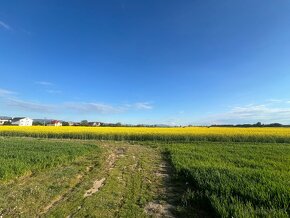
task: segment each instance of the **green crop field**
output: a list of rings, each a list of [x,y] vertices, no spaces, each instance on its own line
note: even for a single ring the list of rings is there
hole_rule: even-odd
[[[99,141],[64,140],[23,138],[0,138],[0,217],[146,217],[150,212],[150,206],[147,213],[144,208],[157,197],[160,201],[165,199],[166,194],[162,189],[162,178],[155,175],[159,170],[162,159],[158,150],[145,146],[132,145],[128,143],[107,141],[103,142]]]
[[[205,135],[190,140],[178,141],[170,140],[170,135],[162,135],[168,139],[164,140],[144,140],[143,135],[141,141],[127,141],[121,136],[118,141],[106,140],[60,139],[46,138],[14,137],[0,137],[0,216],[7,217],[136,217],[290,217],[290,144],[283,140],[273,142],[270,129],[233,129],[229,136],[230,140],[217,136],[216,130],[198,129],[198,131],[206,131]],[[274,130],[282,140],[284,135],[287,139],[288,129]],[[256,134],[260,136],[253,141],[248,139]],[[130,132],[119,132],[118,135],[127,134],[130,139]],[[150,128],[146,134],[154,133],[154,128]],[[246,132],[250,137],[239,137]],[[226,129],[217,129],[221,132],[226,132]],[[159,129],[158,131],[173,131]],[[267,133],[269,137],[262,138]],[[233,139],[237,136],[238,140]]]
[[[169,154],[173,165],[179,177],[183,178],[187,185],[187,190],[183,195],[183,203],[188,206],[198,205],[211,210],[214,216],[229,217],[289,217],[290,189],[290,144],[238,143],[225,143],[201,142],[199,143],[177,144],[166,145],[166,150]]]
[[[91,143],[81,143],[72,141],[70,142],[63,142],[43,140],[33,140],[15,139],[9,138],[11,139],[0,139],[0,179],[5,180],[33,173],[62,164],[69,163],[76,159],[78,157],[86,154],[94,150],[94,151],[98,149],[98,147]]]

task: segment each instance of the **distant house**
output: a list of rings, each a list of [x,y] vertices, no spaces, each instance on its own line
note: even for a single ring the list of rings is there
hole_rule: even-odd
[[[72,126],[80,126],[82,124],[79,122],[74,122]]]
[[[94,126],[92,127],[100,126],[102,124],[99,122],[88,122],[88,126]]]
[[[32,126],[33,120],[27,117],[16,117],[12,119],[11,122],[12,125],[23,126]]]
[[[50,126],[62,126],[62,122],[58,120],[53,120],[50,122],[51,123],[46,125]]]
[[[4,125],[5,122],[9,122],[13,119],[10,117],[0,117],[0,125]]]

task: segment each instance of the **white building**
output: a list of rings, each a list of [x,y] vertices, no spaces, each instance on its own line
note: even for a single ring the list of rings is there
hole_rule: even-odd
[[[88,126],[91,126],[96,127],[101,125],[101,123],[99,122],[90,122],[89,121]]]
[[[0,118],[0,125],[4,125],[5,122],[7,122],[11,121],[11,118],[1,117]]]
[[[25,126],[32,126],[33,120],[27,117],[16,117],[12,119],[11,123],[12,125]]]
[[[69,126],[73,126],[74,124],[74,122],[70,121],[68,122]]]
[[[47,124],[47,126],[62,126],[62,122],[57,120],[52,120],[50,124]]]

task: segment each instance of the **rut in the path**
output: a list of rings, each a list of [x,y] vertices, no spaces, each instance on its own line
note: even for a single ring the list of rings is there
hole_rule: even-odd
[[[152,202],[150,202],[146,205],[145,210],[146,214],[153,217],[166,217],[170,218],[175,217],[174,213],[176,210],[176,203],[178,200],[178,195],[179,191],[177,187],[173,183],[171,179],[172,173],[173,171],[171,167],[167,161],[163,160],[161,164],[159,166],[157,172],[154,174],[161,179],[161,185],[160,190],[161,194],[165,197],[161,198],[161,197]]]
[[[152,202],[150,202],[146,205],[145,210],[148,215],[154,217],[166,217],[170,218],[177,217],[186,217],[207,218],[211,218],[213,217],[211,213],[203,208],[200,208],[198,205],[187,208],[184,207],[182,212],[178,211],[177,210],[178,205],[181,206],[181,197],[186,191],[188,187],[186,182],[180,179],[174,178],[174,170],[167,156],[164,153],[162,163],[160,164],[159,169],[156,173],[156,176],[162,178],[161,192],[165,196],[160,198]]]
[[[67,200],[72,192],[74,191],[76,187],[80,185],[83,182],[84,176],[92,171],[94,167],[98,166],[96,165],[92,166],[88,166],[85,173],[77,175],[77,181],[73,187],[67,190],[67,192],[62,195],[58,196],[50,202],[50,204],[43,208],[41,212],[40,211],[40,215],[44,215],[48,213],[52,208],[56,207],[59,203]],[[111,169],[113,169],[117,158],[125,152],[125,149],[121,148],[119,148],[109,155],[105,163],[106,168],[104,173],[108,173]],[[107,178],[103,178],[96,180],[91,188],[85,192],[84,197],[84,198],[89,197],[99,191],[99,189],[103,186],[106,179]]]
[[[77,181],[74,186],[67,190],[67,192],[62,195],[57,196],[57,197],[50,202],[46,207],[44,207],[40,213],[40,215],[44,215],[50,211],[50,210],[61,202],[67,200],[69,193],[73,192],[76,186],[77,187],[82,181],[84,176],[83,174],[79,174],[78,176],[77,174]],[[91,171],[93,167],[93,166],[87,168],[87,171]]]
[[[123,154],[125,150],[122,148],[118,148],[115,152],[115,153],[110,154],[106,161],[107,171],[113,169],[117,158],[118,156],[123,155]],[[99,191],[99,189],[103,186],[106,179],[107,178],[101,178],[103,179],[95,180],[95,181],[90,189],[85,192],[84,196],[85,198],[88,197],[92,196],[94,194]]]

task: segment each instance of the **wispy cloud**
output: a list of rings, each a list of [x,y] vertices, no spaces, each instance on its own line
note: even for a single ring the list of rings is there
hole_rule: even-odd
[[[47,104],[37,103],[38,102],[25,101],[14,98],[7,98],[6,101],[7,106],[22,110],[31,112],[31,111],[35,112],[50,113],[54,112],[58,109],[55,106]]]
[[[1,89],[0,87],[0,97],[12,95],[16,94],[16,92],[10,91],[11,90]]]
[[[205,118],[201,121],[207,124],[230,124],[249,123],[262,122],[266,123],[279,122],[285,124],[290,124],[290,107],[284,106],[276,106],[265,104],[252,104],[250,105],[241,106],[237,107],[233,107],[228,111],[224,113],[212,115]]]
[[[179,111],[178,110],[178,114],[184,114],[186,112],[183,110]]]
[[[60,90],[56,90],[50,89],[45,91],[48,93],[53,94],[59,94],[63,92]]]
[[[121,105],[113,105],[101,103],[91,102],[72,102],[70,103],[65,103],[65,107],[68,109],[75,110],[73,111],[84,113],[91,113],[110,114],[123,113],[128,111],[135,110],[148,110],[153,109],[153,107],[150,103],[144,102],[139,102],[131,104]]]
[[[41,113],[62,113],[65,111],[76,114],[115,114],[128,112],[134,110],[145,110],[152,109],[152,105],[148,103],[134,103],[129,105],[114,105],[102,103],[94,102],[64,102],[56,104],[50,103],[49,104],[21,99],[15,96],[15,92],[8,90],[0,89],[0,97],[2,101],[7,107],[23,111],[31,111]],[[59,93],[59,90],[47,90],[48,92],[55,93]]]
[[[282,99],[269,99],[265,102],[270,103],[282,103],[285,101]]]
[[[32,32],[29,31],[23,28],[21,28],[20,31],[25,34],[30,36],[31,34],[32,36]]]
[[[106,114],[110,114],[123,112],[123,111],[122,107],[117,106],[115,107],[111,105],[100,103],[96,103],[90,102],[92,103],[80,102],[72,102],[68,103],[64,103],[64,108],[71,110],[75,112],[82,113],[89,113]]]
[[[113,105],[101,103],[89,102],[67,102],[56,104],[46,104],[29,101],[22,100],[15,98],[5,98],[6,106],[27,111],[32,111],[42,113],[50,112],[53,113],[61,113],[64,111],[80,114],[114,114],[127,112],[133,109],[134,108],[129,108],[122,105],[113,106]],[[147,108],[143,108],[143,109],[143,110],[147,110]],[[137,108],[139,109],[137,110],[141,110],[142,108]]]
[[[44,81],[37,81],[34,83],[39,85],[46,86],[53,86],[54,84],[50,82]]]
[[[38,85],[39,85],[44,88],[43,92],[44,91],[50,94],[58,94],[62,93],[62,91],[58,89],[56,89],[55,84],[51,82],[45,81],[35,81],[34,83]]]
[[[12,28],[6,23],[0,20],[0,27],[1,27],[7,30],[12,30]]]
[[[151,103],[147,102],[139,102],[134,104],[133,103],[132,107],[138,110],[145,110],[143,109],[148,110],[153,109],[153,105]]]

